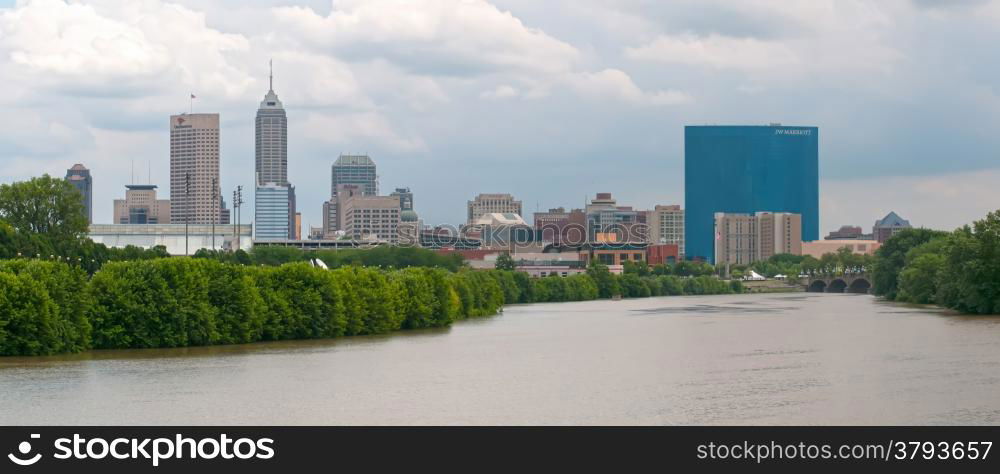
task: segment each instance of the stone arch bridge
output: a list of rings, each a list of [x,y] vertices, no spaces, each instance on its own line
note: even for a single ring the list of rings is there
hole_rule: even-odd
[[[870,292],[872,284],[869,273],[853,273],[833,276],[811,276],[806,281],[805,287],[806,291],[811,292],[842,293],[858,293],[865,294]]]

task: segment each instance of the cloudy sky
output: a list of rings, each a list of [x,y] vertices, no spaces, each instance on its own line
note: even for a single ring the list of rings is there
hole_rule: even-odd
[[[683,125],[688,124],[761,124],[812,125],[820,127],[821,233],[847,223],[866,226],[892,209],[917,225],[950,229],[1000,207],[1000,73],[996,45],[1000,43],[1000,1],[862,0],[252,0],[92,0],[0,0],[0,180],[7,182],[45,173],[62,176],[72,163],[83,162],[95,175],[95,221],[110,222],[113,200],[130,181],[132,162],[143,182],[148,170],[165,195],[168,187],[168,115],[188,110],[188,94],[196,93],[195,112],[221,112],[224,196],[236,185],[253,183],[253,115],[267,87],[267,59],[274,58],[275,87],[289,114],[289,171],[306,224],[320,225],[321,202],[329,197],[329,166],[339,153],[368,153],[378,162],[382,191],[405,185],[414,190],[417,210],[428,223],[462,222],[466,201],[479,192],[510,192],[525,202],[526,215],[538,208],[581,206],[586,195],[606,191],[636,208],[683,202]]]

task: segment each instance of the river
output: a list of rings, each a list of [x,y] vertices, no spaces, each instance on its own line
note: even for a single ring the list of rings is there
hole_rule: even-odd
[[[510,306],[502,315],[460,322],[446,329],[403,332],[383,336],[182,349],[109,351],[43,358],[0,358],[0,424],[236,424],[408,424],[1000,424],[1000,317],[959,316],[939,310],[881,302],[867,295],[797,293],[785,294],[675,297]]]

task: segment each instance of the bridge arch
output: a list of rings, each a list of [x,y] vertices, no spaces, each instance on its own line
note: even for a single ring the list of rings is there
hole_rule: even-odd
[[[812,292],[825,292],[827,285],[825,281],[821,280],[815,280],[808,287],[807,291]]]
[[[831,281],[827,287],[826,292],[831,293],[844,293],[848,285],[843,279],[838,278]]]
[[[847,291],[850,293],[856,293],[867,294],[870,290],[872,285],[867,279],[863,278],[857,278],[849,284]]]

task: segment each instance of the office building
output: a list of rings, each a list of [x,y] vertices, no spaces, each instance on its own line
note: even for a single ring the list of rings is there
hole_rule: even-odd
[[[255,240],[263,241],[270,240],[288,240],[290,235],[294,235],[294,230],[290,228],[288,214],[290,207],[291,187],[269,183],[256,186],[255,199]]]
[[[558,208],[551,208],[547,211],[541,211],[533,213],[533,222],[536,229],[540,230],[548,226],[556,225],[567,219],[569,215],[565,208],[560,207]]]
[[[170,116],[170,177],[171,223],[205,224],[221,223],[221,202],[219,163],[220,153],[219,114],[197,113]]]
[[[273,89],[273,73],[269,77],[269,89],[259,107],[256,114],[255,123],[255,171],[258,185],[271,183],[283,186],[288,184],[287,125],[287,117],[283,105]]]
[[[343,196],[364,195],[363,189],[363,185],[355,184],[339,184],[333,197],[328,201],[323,203],[324,234],[331,235],[335,232],[343,230],[343,221],[340,216],[339,209],[341,202],[339,198]]]
[[[400,224],[400,205],[398,196],[372,196],[350,193],[344,193],[338,196],[338,208],[342,210],[340,214],[341,226],[347,236],[356,240],[369,240],[394,244],[398,243],[399,239],[398,228]]]
[[[81,164],[76,164],[67,170],[65,179],[71,183],[81,194],[84,208],[84,214],[88,224],[93,222],[92,206],[93,196],[93,182],[90,170],[85,167]]]
[[[378,178],[374,161],[368,155],[340,155],[332,166],[331,183],[331,199],[323,204],[322,214],[324,221],[324,235],[329,237],[335,232],[343,230],[342,224],[343,220],[338,212],[338,193],[343,189],[349,189],[351,193],[375,197],[378,193]]]
[[[231,210],[226,208],[226,203],[221,194],[219,198],[220,206],[220,221],[219,223],[224,225],[232,223],[231,218]]]
[[[414,209],[413,202],[413,194],[409,188],[396,188],[394,192],[389,195],[399,197],[400,203],[400,207],[402,211],[411,211]]]
[[[561,207],[550,209],[546,212],[535,212],[534,217],[534,227],[542,241],[571,245],[580,245],[588,241],[587,237],[586,214],[583,209],[575,209],[568,211]]]
[[[378,195],[378,179],[375,162],[368,155],[340,155],[332,166],[331,197],[337,197],[337,186],[344,184],[353,184],[359,186],[362,194],[371,196]]]
[[[801,214],[803,240],[816,241],[819,237],[818,142],[818,127],[789,127],[773,124],[765,126],[685,126],[685,257],[715,262],[714,250],[713,221],[716,213],[738,213],[751,214],[763,211]]]
[[[644,223],[645,215],[628,206],[618,206],[611,193],[597,193],[596,198],[591,200],[585,207],[588,239],[591,242],[648,242],[647,229],[636,224]]]
[[[467,225],[473,225],[481,217],[486,214],[496,213],[507,214],[516,214],[520,216],[522,213],[522,205],[521,201],[515,200],[512,195],[504,193],[495,193],[491,194],[479,194],[472,200],[467,202]]]
[[[800,255],[802,251],[801,218],[800,214],[786,213],[757,212],[752,214],[736,213],[716,213],[714,217],[715,250],[716,262],[740,265],[748,265],[758,261],[765,260],[777,254],[787,254]]]
[[[684,238],[684,210],[678,205],[657,205],[653,210],[647,211],[647,224],[648,228],[649,242],[656,245],[665,244],[672,244],[677,246],[680,260],[684,258],[685,253]]]
[[[170,201],[165,199],[157,199],[156,185],[126,185],[125,199],[115,199],[113,203],[113,223],[118,224],[170,224]]]
[[[876,221],[873,227],[873,236],[876,241],[883,243],[898,232],[912,227],[908,220],[903,219],[894,212],[891,212],[883,218]]]
[[[302,240],[302,217],[300,212],[295,212],[294,235],[294,240]]]
[[[287,132],[287,116],[282,104],[273,89],[273,72],[269,77],[269,88],[257,111],[255,121],[255,155],[256,199],[265,199],[265,208],[255,207],[255,217],[258,239],[273,240],[279,238],[276,233],[283,227],[286,231],[280,239],[296,239],[296,207],[295,188],[288,181]],[[282,201],[286,206],[283,212],[272,206]],[[285,224],[280,224],[275,221],[282,217]]]

